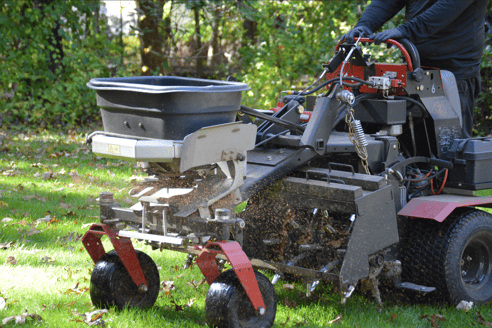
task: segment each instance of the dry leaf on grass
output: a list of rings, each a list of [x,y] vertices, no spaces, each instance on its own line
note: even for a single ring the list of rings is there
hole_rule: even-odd
[[[484,325],[486,327],[492,327],[492,323],[485,320],[479,311],[477,311],[476,314],[478,323],[481,325]]]
[[[342,314],[340,314],[332,320],[327,323],[329,324],[340,323],[340,322],[342,319]]]
[[[188,285],[192,286],[196,291],[198,287],[206,282],[206,278],[204,278],[200,281],[193,280],[189,282],[188,281]]]
[[[59,207],[65,209],[72,209],[73,206],[71,204],[61,203],[60,203]]]
[[[179,305],[173,300],[171,300],[171,305],[172,303],[175,307],[175,311],[180,312],[178,311],[182,311],[187,307],[191,307],[194,303],[196,299],[194,298],[192,299],[190,299],[187,303],[183,305]]]
[[[77,312],[71,312],[75,315],[80,316],[84,318],[83,322],[87,324],[89,326],[96,326],[100,325],[104,327],[105,327],[105,323],[103,319],[102,318],[104,314],[108,314],[110,312],[106,309],[100,309],[92,312],[87,312],[83,314],[81,314]]]
[[[283,289],[292,290],[294,290],[295,287],[294,284],[283,284]]]
[[[468,312],[473,306],[473,302],[469,302],[462,300],[456,307],[457,310],[462,310],[466,312]]]
[[[6,250],[7,249],[11,247],[11,245],[15,244],[14,243],[12,240],[11,242],[1,243],[0,244],[0,249]]]
[[[42,317],[37,314],[28,314],[27,311],[22,314],[21,315],[8,317],[2,320],[2,325],[5,325],[11,321],[14,321],[15,319],[15,323],[21,325],[26,323],[26,319],[29,318],[33,320],[37,320],[41,322],[42,322]]]
[[[0,297],[0,311],[4,309],[6,306],[6,300],[2,297]]]
[[[13,265],[16,265],[17,263],[17,261],[14,256],[9,256],[7,259],[6,263]]]
[[[172,281],[164,281],[160,283],[163,287],[163,290],[162,290],[165,296],[169,296],[171,295],[171,291],[175,290],[174,282]]]

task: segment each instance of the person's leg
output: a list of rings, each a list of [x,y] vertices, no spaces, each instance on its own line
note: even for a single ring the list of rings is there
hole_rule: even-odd
[[[481,88],[481,80],[480,76],[476,76],[468,79],[457,79],[457,83],[460,99],[461,108],[462,116],[462,123],[463,121],[462,130],[463,138],[472,138],[473,132],[473,119],[475,104],[475,99],[477,98]]]

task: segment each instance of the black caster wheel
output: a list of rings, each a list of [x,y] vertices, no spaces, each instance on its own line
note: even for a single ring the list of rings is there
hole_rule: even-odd
[[[207,321],[211,327],[230,328],[267,328],[272,327],[276,314],[276,297],[274,287],[267,278],[262,274],[255,271],[256,279],[265,304],[266,310],[264,315],[257,316],[254,309],[245,292],[239,280],[232,269],[219,274],[219,276],[211,285],[206,298],[205,310],[207,315]]]
[[[126,306],[145,308],[150,307],[155,303],[159,290],[160,280],[157,268],[153,260],[145,253],[138,251],[136,253],[148,285],[148,290],[144,293],[139,293],[138,289],[120,259],[115,250],[104,255],[96,264],[92,273],[90,287],[90,295],[94,305],[101,308],[109,308],[116,305],[120,310]]]

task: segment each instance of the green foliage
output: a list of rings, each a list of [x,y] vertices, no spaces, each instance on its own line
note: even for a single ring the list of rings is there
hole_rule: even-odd
[[[3,32],[3,40],[0,44],[0,62],[2,66],[0,73],[0,96],[4,98],[0,107],[0,118],[12,127],[22,124],[52,127],[69,126],[98,119],[98,112],[93,94],[88,91],[85,85],[91,77],[111,77],[111,65],[119,68],[118,75],[129,74],[122,64],[122,59],[115,54],[120,53],[118,46],[109,41],[105,35],[91,36],[86,23],[90,20],[96,2],[82,1],[48,1],[43,5],[34,0],[24,1],[8,0],[0,9],[0,28]]]
[[[267,1],[265,2],[249,2],[253,8],[249,13],[258,24],[258,41],[255,46],[240,48],[242,63],[242,80],[252,88],[248,98],[244,102],[248,105],[259,108],[266,108],[274,106],[280,91],[294,88],[299,89],[311,82],[322,70],[320,65],[327,62],[326,56],[331,57],[334,48],[340,36],[356,23],[359,4],[353,1],[315,1],[287,2]]]

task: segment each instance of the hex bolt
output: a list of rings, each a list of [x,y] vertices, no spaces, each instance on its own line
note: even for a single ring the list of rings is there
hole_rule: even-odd
[[[261,305],[260,307],[258,307],[257,311],[257,315],[261,316],[265,315],[266,312],[265,307],[264,309]]]
[[[141,123],[139,123],[138,126],[139,128],[143,128],[143,124]]]
[[[109,192],[101,192],[99,197],[99,201],[100,203],[104,203],[108,204],[109,203],[113,203],[114,199],[113,198],[113,193]]]
[[[124,121],[123,123],[126,127],[130,127],[130,125],[128,121]]]
[[[138,292],[142,294],[147,292],[148,291],[148,287],[144,284],[141,284],[138,288]]]

